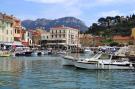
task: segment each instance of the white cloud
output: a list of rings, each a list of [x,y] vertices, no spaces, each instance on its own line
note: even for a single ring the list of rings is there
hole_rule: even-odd
[[[110,3],[115,1],[116,2],[115,0],[96,0],[97,3]],[[117,0],[117,1],[118,1],[119,0]]]
[[[92,5],[95,6],[104,6],[115,5],[113,6],[118,5],[127,5],[135,3],[135,0],[129,0],[131,1],[125,0],[95,0],[95,3],[94,1]]]
[[[27,1],[29,1],[39,3],[52,4],[65,3],[66,3],[70,0],[24,0]],[[75,1],[73,0],[71,0],[71,1]]]
[[[107,4],[118,3],[118,4],[123,3],[128,3],[129,1],[125,0],[96,0],[97,3],[101,3],[104,4],[102,3]],[[135,1],[135,0],[130,0],[130,1],[131,2]]]
[[[43,8],[39,9],[38,13],[43,16],[47,18],[51,18],[52,19],[62,17],[68,16],[72,16],[77,17],[83,20],[88,23],[95,22],[97,18],[98,18],[102,16],[104,17],[109,16],[124,15],[128,15],[126,14],[130,12],[128,11],[123,10],[124,7],[129,6],[133,6],[133,3],[135,3],[135,0],[129,0],[131,1],[125,0],[23,0],[26,1],[37,3],[45,4]],[[115,7],[116,5],[118,8],[117,10]],[[88,18],[89,19],[84,19],[84,18]],[[135,11],[133,11],[130,13],[134,12],[135,12]],[[46,7],[47,4],[47,9]]]
[[[124,2],[128,3],[129,1],[125,0],[26,0],[24,1],[29,1],[41,3],[67,3],[68,1],[68,3],[76,1],[84,2],[87,1],[87,3],[117,3],[119,2],[126,3]],[[135,0],[129,0],[131,1],[130,2],[134,2]],[[81,2],[80,4],[82,4]]]
[[[29,1],[37,3],[41,3],[50,5],[50,8],[42,8],[42,10],[40,12],[44,15],[52,18],[56,17],[55,18],[67,16],[72,16],[79,17],[82,13],[82,12],[81,8],[79,4],[80,4],[79,0],[26,0],[24,1]]]
[[[68,7],[67,9],[67,6],[61,8],[57,7],[53,7],[49,9],[43,10],[41,13],[45,16],[50,17],[48,18],[53,18],[53,19],[62,17],[69,16],[80,17],[82,15],[82,11],[78,8],[71,6],[73,7]]]

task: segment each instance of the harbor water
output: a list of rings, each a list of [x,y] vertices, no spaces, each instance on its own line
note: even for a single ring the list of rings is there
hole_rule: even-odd
[[[135,71],[133,70],[87,70],[81,69],[81,70],[74,67],[68,66],[62,66],[61,64],[61,60],[62,58],[58,56],[47,56],[49,55],[42,57],[14,57],[4,58],[0,58],[0,89],[135,89]]]

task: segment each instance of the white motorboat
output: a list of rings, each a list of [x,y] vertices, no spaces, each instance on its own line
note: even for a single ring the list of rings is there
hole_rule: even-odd
[[[72,56],[63,56],[62,61],[62,65],[67,66],[74,66],[74,64],[75,58]]]
[[[44,54],[44,52],[40,51],[36,50],[38,51],[34,51],[32,54],[32,56],[43,56]]]
[[[12,54],[14,56],[31,56],[32,54],[32,52],[29,47],[16,47],[16,48]]]
[[[32,56],[42,56],[50,54],[49,53],[49,51],[47,50],[35,50],[34,52],[33,50]]]
[[[81,60],[74,62],[74,65],[79,68],[90,69],[134,69],[134,68],[131,62],[127,61],[129,60],[117,59],[113,60],[112,57],[113,55],[106,54],[102,53],[100,53],[96,54],[94,57],[87,59]]]
[[[57,52],[56,53],[56,54],[63,55],[67,54],[66,53],[66,51],[59,51]]]
[[[65,65],[69,66],[74,66],[74,62],[78,61],[89,60],[88,58],[84,59],[84,58],[75,57],[67,55],[65,56],[63,56],[62,61],[62,65],[63,65],[67,66]],[[93,59],[98,58],[99,54],[97,54],[90,59]]]
[[[42,50],[41,53],[43,55],[48,55],[49,51],[47,50]]]
[[[129,49],[126,45],[125,47],[121,47],[119,50],[114,53],[114,57],[126,57],[126,53],[128,53]]]

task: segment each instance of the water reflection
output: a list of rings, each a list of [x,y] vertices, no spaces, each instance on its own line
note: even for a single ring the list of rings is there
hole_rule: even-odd
[[[134,89],[135,87],[135,83],[134,79],[135,75],[135,72],[130,70],[81,70],[74,68],[76,67],[71,67],[61,66],[60,58],[58,57],[42,57],[32,58],[28,57],[30,58],[18,58],[4,59],[0,59],[0,89]]]
[[[23,70],[23,65],[25,64],[21,61],[23,60],[8,60],[4,59],[6,60],[0,60],[0,71],[4,71],[13,72],[18,72]]]
[[[134,89],[135,87],[135,85],[132,83],[135,83],[133,76],[135,76],[135,75],[134,71],[130,70],[84,70],[86,71],[82,70],[77,70],[79,71],[76,71],[80,73],[78,77],[80,77],[80,79],[79,83],[81,88],[87,88],[85,89],[89,88],[88,89],[91,87],[93,89],[128,89],[129,85],[131,87],[133,87],[129,89]],[[82,82],[86,84],[82,85]]]

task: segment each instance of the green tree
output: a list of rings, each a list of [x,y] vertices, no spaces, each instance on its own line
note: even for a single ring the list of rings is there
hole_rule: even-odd
[[[118,46],[120,44],[117,42],[112,42],[111,41],[110,46]]]
[[[129,41],[128,44],[129,45],[133,45],[133,41]]]

